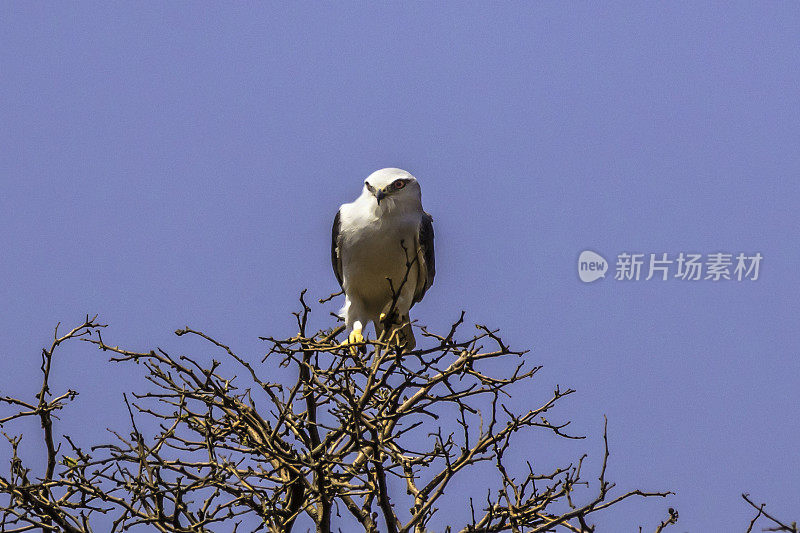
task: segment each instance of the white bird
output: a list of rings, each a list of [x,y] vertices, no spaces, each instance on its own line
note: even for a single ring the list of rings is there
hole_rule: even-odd
[[[421,190],[417,179],[406,171],[395,168],[386,168],[376,171],[367,177],[361,194],[355,201],[341,206],[334,220],[332,234],[332,261],[334,272],[345,294],[345,303],[340,312],[349,331],[348,343],[364,342],[364,330],[370,321],[375,325],[376,335],[380,338],[386,325],[392,324],[389,339],[396,334],[395,343],[411,351],[416,345],[409,317],[410,308],[421,300],[433,282],[435,273],[434,236],[431,216],[422,209]]]

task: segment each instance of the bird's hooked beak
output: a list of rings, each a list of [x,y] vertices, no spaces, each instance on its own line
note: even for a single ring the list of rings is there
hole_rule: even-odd
[[[377,189],[375,193],[376,201],[377,199],[377,204],[380,205],[381,200],[386,197],[386,195],[382,189]]]

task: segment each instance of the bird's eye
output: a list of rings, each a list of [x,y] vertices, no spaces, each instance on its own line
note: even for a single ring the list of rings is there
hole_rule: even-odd
[[[401,189],[405,186],[406,182],[401,179],[399,179],[394,182],[393,181],[392,187],[397,190]]]

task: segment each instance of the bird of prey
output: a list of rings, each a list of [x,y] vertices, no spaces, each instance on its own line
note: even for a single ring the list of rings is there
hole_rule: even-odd
[[[335,217],[332,230],[332,264],[335,275],[344,292],[346,300],[340,312],[349,331],[348,343],[364,342],[364,330],[371,321],[379,339],[388,326],[388,338],[406,350],[412,350],[416,344],[410,322],[409,309],[421,300],[433,282],[435,273],[434,236],[431,216],[422,209],[420,186],[416,178],[406,171],[395,168],[387,168],[376,171],[367,177],[361,194],[354,202],[343,204]]]

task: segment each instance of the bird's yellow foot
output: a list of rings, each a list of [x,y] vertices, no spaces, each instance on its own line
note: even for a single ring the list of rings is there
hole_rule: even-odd
[[[362,332],[363,331],[359,329],[355,329],[349,334],[348,341],[350,343],[360,343],[365,342]]]
[[[362,345],[360,346],[356,346],[353,344],[364,343],[365,339],[362,333],[362,329],[355,329],[348,335],[348,344],[350,344],[350,352],[354,357],[357,356],[359,351],[363,353],[366,352],[366,347]]]

